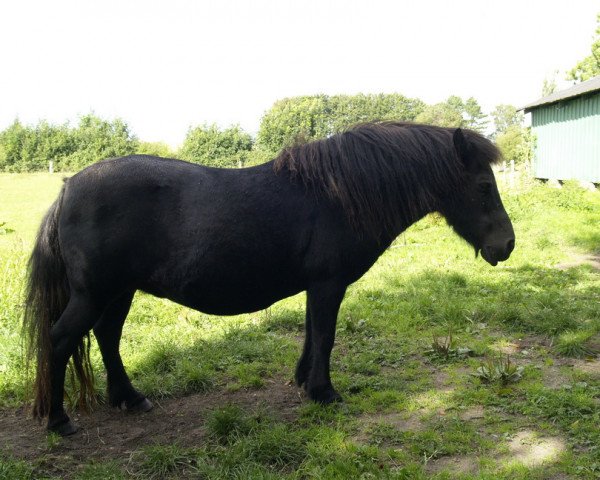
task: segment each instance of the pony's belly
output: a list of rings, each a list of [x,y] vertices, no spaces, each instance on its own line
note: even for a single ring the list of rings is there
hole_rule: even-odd
[[[278,300],[267,302],[238,302],[226,304],[219,304],[209,301],[179,301],[176,299],[171,299],[176,302],[193,309],[207,314],[225,316],[229,316],[255,312],[267,308]]]
[[[183,290],[175,291],[147,286],[141,289],[153,295],[169,299],[180,304],[207,314],[220,315],[235,315],[254,312],[267,308],[277,301],[299,293],[305,289],[296,284],[262,285],[262,288],[255,284],[236,285],[229,283],[214,285],[209,286],[205,284],[189,285]]]

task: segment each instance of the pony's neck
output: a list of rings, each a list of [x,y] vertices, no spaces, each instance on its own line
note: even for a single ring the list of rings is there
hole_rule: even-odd
[[[386,243],[391,243],[397,237],[411,226],[416,223],[427,215],[437,210],[431,205],[419,205],[419,209],[412,210],[407,218],[400,218],[394,227],[394,228],[383,233],[382,237]]]

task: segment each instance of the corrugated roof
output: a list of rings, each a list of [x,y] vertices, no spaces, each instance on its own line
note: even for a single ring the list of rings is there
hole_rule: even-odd
[[[526,114],[529,110],[542,105],[554,103],[565,99],[579,96],[588,93],[600,90],[600,76],[597,76],[584,82],[577,84],[570,88],[561,91],[555,92],[549,95],[527,105],[518,110],[525,110]]]

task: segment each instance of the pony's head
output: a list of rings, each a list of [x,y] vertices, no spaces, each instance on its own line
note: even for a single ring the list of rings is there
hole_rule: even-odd
[[[350,223],[360,235],[390,241],[402,231],[428,213],[435,211],[442,213],[458,234],[467,240],[492,265],[507,259],[514,247],[514,234],[511,223],[502,205],[490,164],[496,162],[501,155],[497,147],[483,136],[474,131],[389,121],[364,123],[328,138],[286,149],[275,159],[273,168],[276,172],[287,171],[291,177],[300,177],[307,187],[320,196],[333,200],[341,205]]]
[[[496,147],[486,140],[487,144],[483,143],[483,137],[456,129],[453,135],[453,142],[458,157],[464,168],[459,188],[449,193],[440,204],[439,209],[456,232],[475,248],[476,254],[480,252],[483,258],[490,264],[495,267],[498,262],[508,259],[515,246],[515,234],[510,220],[503,206],[488,158],[480,158],[489,155],[488,149]]]

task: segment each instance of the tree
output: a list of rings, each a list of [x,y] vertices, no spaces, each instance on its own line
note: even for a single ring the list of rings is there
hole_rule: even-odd
[[[342,131],[355,124],[370,121],[382,120],[413,121],[424,108],[424,104],[421,100],[408,98],[400,94],[366,94],[329,96],[325,95],[303,96],[283,99],[275,103],[263,116],[257,138],[258,147],[273,154],[285,147],[297,143],[326,137]]]
[[[45,121],[40,121],[36,127],[23,125],[16,119],[11,125],[0,134],[0,170],[18,172],[46,170],[48,167],[48,161],[54,161],[55,163],[73,153],[75,146],[67,125],[52,125]]]
[[[135,153],[139,154],[155,156],[166,158],[172,158],[176,155],[167,144],[163,142],[148,142],[140,141]]]
[[[63,159],[59,166],[59,170],[77,170],[103,159],[112,158],[133,154],[137,149],[139,142],[135,136],[130,132],[127,124],[122,120],[118,118],[112,121],[104,120],[92,114],[88,114],[80,118],[78,126],[72,132],[75,149],[72,154]]]
[[[303,96],[283,99],[276,102],[262,117],[257,138],[258,146],[274,154],[283,148],[299,142],[303,142],[325,137],[331,133],[328,120],[330,116],[329,105],[329,98],[323,94],[314,96]]]
[[[600,75],[600,12],[597,16],[597,26],[591,47],[591,54],[578,62],[574,68],[567,72],[567,80],[573,80],[576,82],[582,82],[596,76]]]
[[[416,118],[417,122],[447,127],[461,127],[470,128],[479,131],[483,131],[487,123],[486,118],[482,111],[480,106],[475,98],[471,97],[464,102],[460,96],[451,95],[446,101],[424,107],[424,109]]]
[[[467,127],[480,132],[483,132],[488,124],[487,117],[482,111],[481,107],[477,101],[474,97],[469,97],[464,104],[464,112],[463,117],[466,117],[466,125]]]
[[[21,124],[22,123],[17,118],[10,126],[0,133],[0,168],[4,171],[20,171],[21,155],[23,147],[27,140],[27,138],[30,134],[29,129]]]
[[[521,126],[523,121],[523,114],[517,111],[516,106],[505,104],[497,105],[491,115],[494,125],[494,132],[492,135],[494,138],[498,135],[504,133],[510,126]]]
[[[512,105],[502,104],[496,106],[494,110],[491,114],[494,124],[495,129],[492,135],[497,145],[500,149],[505,159],[509,161],[513,160],[518,164],[522,164],[530,161],[532,156],[533,148],[533,137],[530,129],[523,126],[524,115]]]
[[[516,164],[524,164],[531,160],[533,152],[533,137],[529,128],[525,128],[519,125],[510,125],[506,130],[498,135],[495,140],[504,157],[507,161],[514,160]]]
[[[243,164],[253,145],[252,137],[237,125],[222,130],[215,124],[209,125],[205,124],[194,128],[190,128],[178,155],[183,159],[202,164],[217,167],[234,167],[241,163]]]
[[[545,97],[550,95],[556,91],[557,90],[557,86],[556,77],[560,71],[556,70],[555,70],[550,78],[545,78],[543,82],[542,91],[542,97]]]
[[[464,126],[464,120],[460,111],[457,110],[446,102],[442,102],[435,104],[426,106],[422,112],[416,117],[416,121],[420,123],[435,125],[443,127],[460,127]]]
[[[330,129],[329,134],[338,133],[356,124],[375,120],[414,121],[418,114],[425,108],[425,104],[421,100],[409,98],[397,93],[391,94],[373,94],[339,95],[329,97],[329,117]]]

